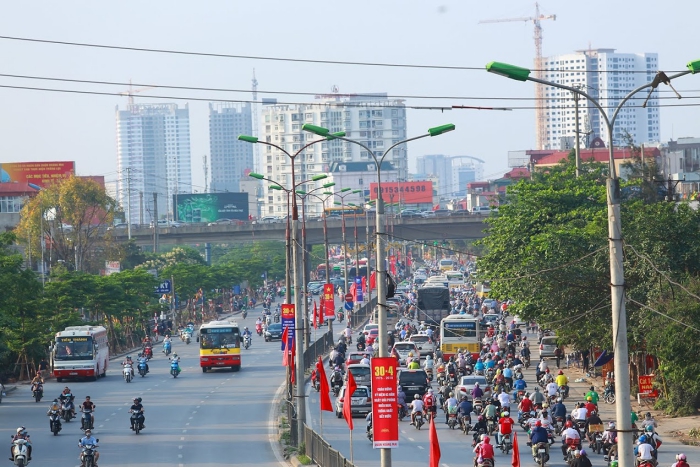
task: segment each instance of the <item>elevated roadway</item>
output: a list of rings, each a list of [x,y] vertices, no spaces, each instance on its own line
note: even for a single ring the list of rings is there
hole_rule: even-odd
[[[285,241],[286,222],[268,224],[216,225],[209,226],[203,225],[159,228],[159,245],[186,245],[198,243],[240,243],[267,240]],[[485,217],[476,216],[464,217],[410,218],[387,219],[388,224],[386,230],[390,238],[422,241],[484,238],[487,225],[484,221]],[[309,245],[324,243],[323,222],[314,219],[306,222],[306,240]],[[152,246],[154,233],[152,228],[132,229],[132,239],[140,246]],[[327,220],[329,243],[342,243],[342,223],[340,219]],[[366,226],[364,217],[357,217],[358,238],[366,242]],[[346,235],[349,240],[354,238],[354,218],[346,219]],[[118,241],[126,242],[127,238],[126,228],[113,231],[113,237]],[[373,235],[375,220],[373,216],[369,221],[370,236]]]

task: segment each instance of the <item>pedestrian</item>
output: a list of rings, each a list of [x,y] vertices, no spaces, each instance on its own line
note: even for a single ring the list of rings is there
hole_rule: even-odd
[[[583,371],[587,373],[589,366],[589,350],[586,349],[581,352],[582,361],[583,367]]]
[[[43,357],[39,363],[38,366],[38,370],[43,378],[46,379],[48,372],[48,362],[47,362],[45,357]]]
[[[554,352],[554,356],[555,354],[557,368],[560,368],[560,364],[563,352],[562,348],[558,346],[557,347]]]

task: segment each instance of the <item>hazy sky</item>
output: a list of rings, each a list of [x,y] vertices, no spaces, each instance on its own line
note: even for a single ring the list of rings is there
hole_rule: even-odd
[[[249,90],[254,67],[261,91],[328,93],[334,85],[343,93],[384,92],[395,95],[454,97],[449,99],[406,99],[408,106],[533,106],[533,101],[459,100],[455,97],[534,97],[533,83],[519,83],[486,73],[482,67],[492,59],[530,67],[534,56],[533,22],[477,23],[482,19],[534,16],[534,3],[520,0],[469,1],[465,0],[374,0],[330,1],[308,0],[204,1],[162,0],[112,2],[108,1],[42,1],[5,2],[0,20],[0,35],[7,36],[253,56],[471,67],[478,70],[456,70],[293,63],[264,60],[201,57],[84,48],[0,39],[1,73],[47,77],[234,89]],[[126,107],[127,97],[66,94],[0,88],[0,162],[76,160],[78,175],[105,175],[108,181],[116,180],[115,106]],[[591,0],[584,2],[541,0],[542,14],[557,14],[556,21],[544,20],[544,56],[567,53],[583,48],[614,48],[619,52],[658,52],[661,69],[669,72],[683,69],[688,61],[700,58],[700,43],[696,35],[700,2],[689,0]],[[449,122],[457,124],[457,132],[412,143],[409,148],[409,167],[414,170],[416,157],[425,154],[472,155],[486,160],[485,178],[496,178],[507,170],[507,151],[534,148],[534,111],[408,110],[408,136],[422,133],[429,127]],[[204,185],[202,156],[209,153],[207,102],[190,101],[191,139],[194,190]],[[700,109],[692,106],[661,109],[661,141],[682,136],[700,136]],[[27,86],[107,92],[126,91],[126,86],[100,86],[0,77],[0,85]],[[143,95],[249,100],[251,93],[225,93],[152,89]],[[700,76],[686,76],[673,83],[686,100],[660,102],[695,104],[700,93]],[[261,95],[284,101],[313,101],[313,96]],[[149,103],[165,101],[138,97],[136,102]]]

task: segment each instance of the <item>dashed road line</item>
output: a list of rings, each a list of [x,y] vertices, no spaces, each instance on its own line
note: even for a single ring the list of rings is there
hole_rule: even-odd
[[[424,448],[425,447],[419,445],[417,446],[419,450],[420,449],[423,450]]]

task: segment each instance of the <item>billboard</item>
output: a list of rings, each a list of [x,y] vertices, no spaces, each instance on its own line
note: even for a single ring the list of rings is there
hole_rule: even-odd
[[[372,419],[373,427],[373,448],[398,448],[399,438],[397,404],[398,399],[397,380],[397,360],[393,357],[376,357],[371,360]]]
[[[213,222],[223,219],[247,220],[249,215],[248,202],[248,193],[196,193],[192,194],[183,194],[173,195],[173,202],[177,209],[176,221],[188,223],[198,223]]]
[[[433,185],[432,181],[420,181],[418,182],[384,182],[381,184],[382,198],[385,202],[399,202],[407,204],[433,203]],[[377,183],[370,183],[370,199],[378,199],[377,188]]]
[[[42,188],[47,186],[54,181],[71,177],[75,174],[75,163],[72,161],[57,161],[53,162],[32,162],[0,163],[0,182],[5,183],[15,182],[26,183]]]

